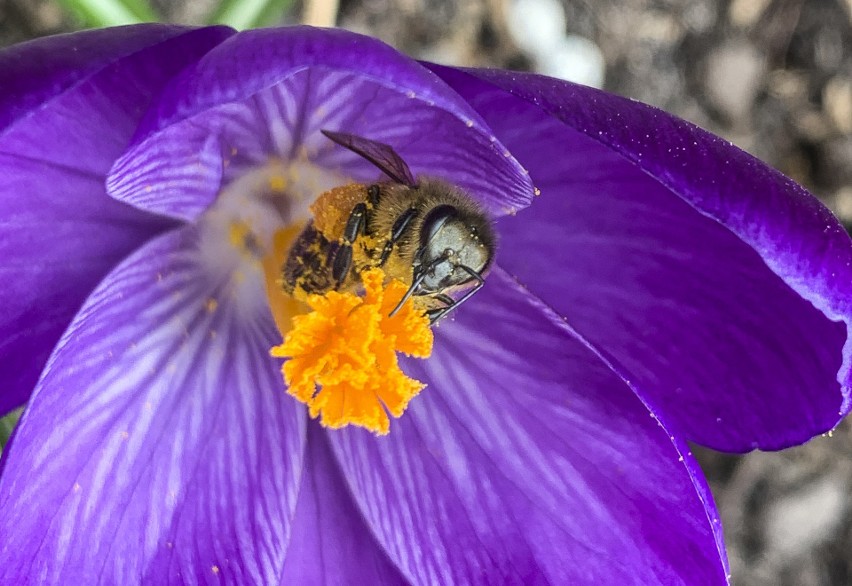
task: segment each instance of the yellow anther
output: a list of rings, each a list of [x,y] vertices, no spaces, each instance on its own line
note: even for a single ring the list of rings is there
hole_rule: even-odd
[[[269,177],[268,182],[269,188],[275,193],[284,193],[287,186],[287,182],[285,178],[281,175],[276,174]]]
[[[232,245],[239,250],[245,250],[253,237],[250,227],[244,221],[236,221],[231,223],[229,231],[229,238]]]

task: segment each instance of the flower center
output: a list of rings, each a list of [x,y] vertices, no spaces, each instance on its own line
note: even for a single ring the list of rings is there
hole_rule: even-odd
[[[429,357],[432,347],[430,320],[422,303],[409,299],[397,310],[409,287],[401,281],[387,277],[381,269],[364,266],[360,245],[353,253],[355,266],[346,287],[312,288],[311,274],[330,275],[333,254],[344,242],[340,231],[356,204],[353,199],[367,187],[354,184],[329,189],[329,176],[305,182],[306,171],[272,162],[234,181],[221,195],[204,220],[203,249],[212,271],[223,273],[239,284],[250,274],[262,275],[267,301],[284,343],[271,349],[271,355],[286,359],[281,370],[290,395],[308,405],[310,415],[327,427],[338,428],[353,424],[383,435],[389,431],[389,414],[398,417],[424,385],[406,376],[398,365],[397,352],[417,357]],[[282,271],[287,263],[300,269],[311,265],[299,287],[288,294]],[[311,226],[315,239],[305,240],[305,226]],[[316,193],[324,192],[311,206],[307,206]],[[213,245],[214,240],[227,246]]]

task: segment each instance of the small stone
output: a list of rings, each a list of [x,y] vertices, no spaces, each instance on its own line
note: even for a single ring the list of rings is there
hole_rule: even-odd
[[[801,136],[811,142],[821,142],[827,139],[831,133],[831,125],[828,118],[818,111],[811,110],[801,112],[799,116],[794,121],[794,126]]]
[[[664,45],[670,45],[676,43],[682,38],[684,31],[679,21],[671,14],[663,12],[650,11],[643,15],[636,24],[636,33],[638,38]]]
[[[603,55],[597,45],[585,38],[575,35],[568,35],[545,57],[539,57],[537,71],[543,74],[593,87],[601,88],[603,84],[605,71],[605,64]]]
[[[717,12],[718,7],[713,3],[697,0],[699,1],[688,2],[683,8],[682,19],[685,26],[693,33],[704,33],[710,31],[714,26],[718,17]]]
[[[728,15],[732,24],[739,27],[746,28],[756,24],[770,3],[770,0],[733,0],[729,6]]]
[[[800,72],[795,72],[787,70],[775,70],[770,73],[768,77],[768,84],[769,92],[774,96],[787,102],[803,102],[807,100],[808,86],[807,77]]]
[[[764,56],[746,41],[732,41],[714,50],[708,58],[705,83],[709,97],[715,106],[726,116],[735,121],[741,120],[748,115],[752,108],[756,96],[764,82],[766,67]]]
[[[847,186],[837,191],[834,204],[835,209],[834,210],[840,220],[847,224],[852,224],[852,186]]]
[[[852,187],[852,141],[852,134],[846,134],[829,139],[820,146],[819,155],[821,159],[821,171],[830,183],[839,187]]]
[[[852,133],[852,79],[846,77],[836,76],[827,83],[823,91],[823,100],[824,108],[829,117],[841,133],[847,134]]]
[[[564,10],[559,0],[515,0],[509,5],[507,23],[510,34],[521,49],[536,57],[546,56],[564,37],[566,33],[566,19]]]
[[[830,538],[832,533],[843,518],[847,506],[846,498],[849,488],[841,477],[831,475],[816,483],[811,484],[801,491],[784,496],[771,505],[766,514],[766,527],[765,534],[769,542],[769,547],[776,555],[783,556],[804,554],[820,543]]]

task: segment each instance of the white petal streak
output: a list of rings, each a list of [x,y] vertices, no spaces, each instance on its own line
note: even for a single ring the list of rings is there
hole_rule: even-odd
[[[38,575],[45,583],[134,583],[138,581],[200,583],[219,575],[223,580],[274,583],[281,570],[300,476],[304,434],[304,415],[283,392],[278,365],[267,352],[279,337],[260,295],[249,295],[242,303],[233,296],[264,286],[258,271],[242,271],[238,280],[204,272],[195,228],[187,227],[149,244],[115,270],[85,304],[49,363],[11,449],[0,485],[0,537],[0,584]]]

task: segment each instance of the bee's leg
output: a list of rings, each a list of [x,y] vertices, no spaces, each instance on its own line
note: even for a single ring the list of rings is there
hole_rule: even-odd
[[[401,308],[404,304],[419,288],[421,284],[425,279],[441,262],[445,262],[448,258],[445,254],[435,259],[428,265],[420,265],[415,268],[412,283],[404,295],[388,316],[393,317]]]
[[[429,273],[429,270],[437,264],[434,262],[426,268],[422,265],[415,268],[413,281],[409,288],[389,315],[389,317],[393,317],[420,286],[423,281]]]
[[[440,293],[433,295],[434,298],[442,302],[447,306],[455,304],[455,300],[448,295]],[[443,307],[438,309],[444,309]]]
[[[439,317],[445,315],[446,312],[456,304],[456,302],[453,298],[445,294],[439,293],[431,296],[433,298],[443,303],[445,307],[434,308],[426,311],[426,315],[430,318],[430,325],[433,325]],[[434,318],[433,316],[439,316],[438,318]]]
[[[371,206],[374,208],[378,205],[381,193],[380,186],[376,184],[373,184],[368,187],[367,191],[368,195],[368,200]]]
[[[436,296],[442,301],[446,302],[444,298],[449,298],[450,303],[445,307],[427,311],[427,315],[430,319],[430,325],[434,325],[438,321],[444,317],[451,311],[457,308],[463,303],[472,297],[484,284],[484,279],[478,272],[464,265],[456,265],[469,274],[473,279],[477,281],[473,288],[466,293],[459,300],[455,300],[446,295],[440,294]]]
[[[449,309],[447,308],[437,308],[426,311],[426,315],[430,321],[430,326],[434,325],[438,320],[445,316]]]
[[[307,225],[293,244],[281,269],[281,285],[285,292],[292,294],[298,289],[306,293],[323,293],[335,288],[335,282],[331,279],[329,259],[325,251],[334,249],[335,244],[329,242],[311,221]]]
[[[366,204],[362,202],[353,207],[343,232],[339,249],[335,255],[332,270],[332,276],[338,286],[345,280],[351,270],[353,253],[352,252],[352,247],[359,234],[363,232],[365,227],[367,210]]]
[[[379,266],[383,266],[390,256],[394,247],[417,214],[416,208],[410,208],[397,218],[392,227],[390,237],[383,248],[379,262]]]

